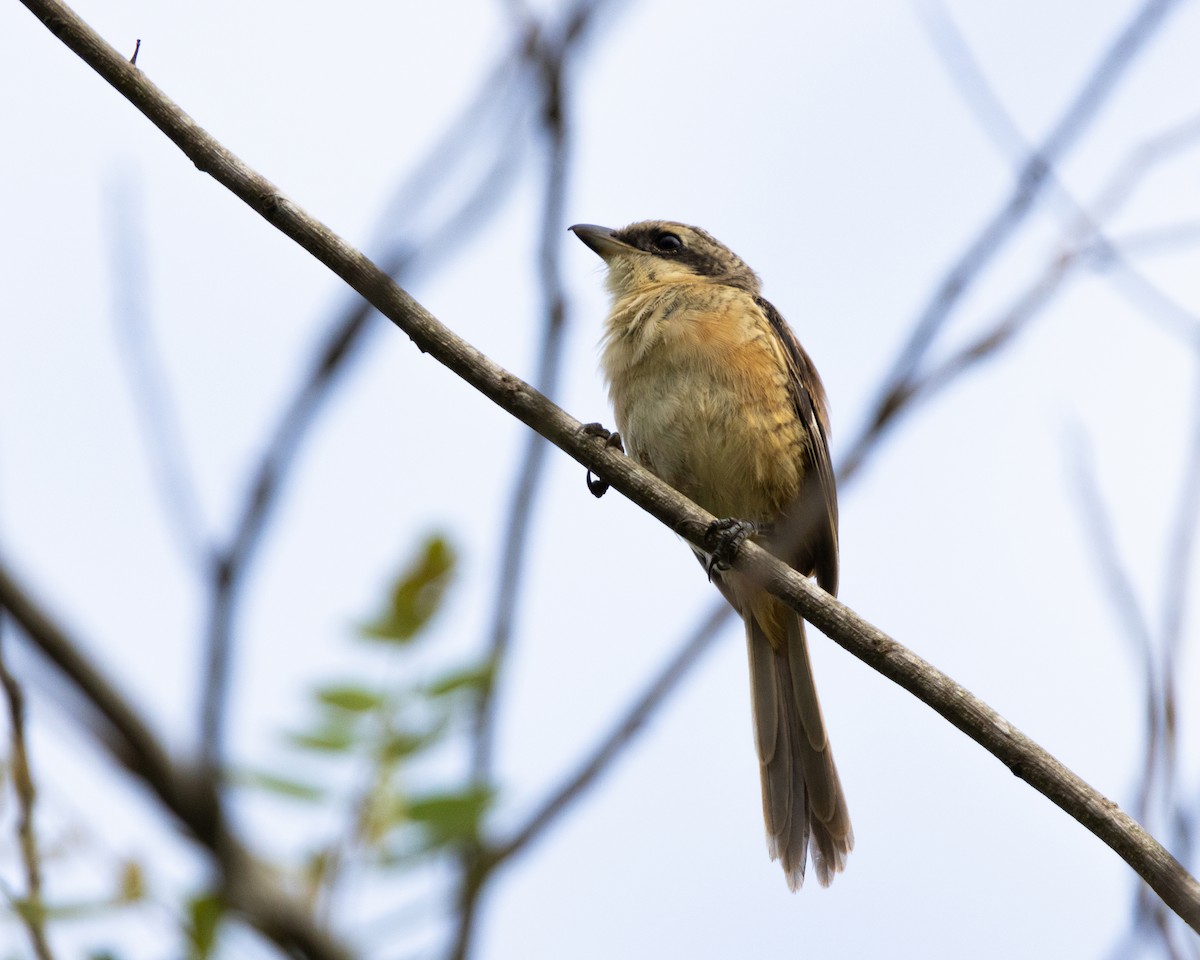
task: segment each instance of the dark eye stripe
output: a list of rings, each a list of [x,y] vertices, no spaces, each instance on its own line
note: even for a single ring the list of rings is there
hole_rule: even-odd
[[[717,256],[704,253],[697,250],[687,249],[682,251],[676,256],[677,260],[690,266],[695,273],[700,276],[720,276],[726,272],[726,267]]]
[[[657,225],[635,225],[636,229],[617,232],[617,238],[651,254],[676,261],[687,266],[698,276],[720,277],[728,273],[728,267],[717,253],[707,250],[703,240],[696,241],[696,245],[690,245],[678,234]],[[679,246],[673,246],[668,238],[672,238]],[[667,247],[662,246],[664,241],[668,243]]]

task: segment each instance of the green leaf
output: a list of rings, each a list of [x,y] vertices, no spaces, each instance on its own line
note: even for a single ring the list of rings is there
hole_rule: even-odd
[[[326,790],[316,786],[262,771],[250,770],[237,771],[236,780],[239,785],[255,788],[290,798],[310,802],[322,800],[326,795]]]
[[[300,733],[290,734],[288,738],[293,744],[304,749],[321,752],[346,752],[359,741],[357,733],[349,727],[341,727],[329,726],[309,733]]]
[[[204,893],[192,898],[187,904],[187,912],[189,921],[187,933],[191,945],[190,960],[207,960],[212,956],[223,911],[223,906],[216,894]]]
[[[381,742],[378,752],[379,759],[383,761],[395,761],[418,753],[438,739],[442,729],[436,729],[430,732],[420,733],[402,731],[389,733]]]
[[[492,790],[473,787],[458,793],[430,794],[410,800],[404,806],[402,812],[407,820],[421,827],[427,834],[431,845],[443,845],[467,839],[477,838],[482,817],[493,800]]]
[[[494,664],[490,661],[483,665],[463,668],[446,673],[428,685],[425,692],[431,697],[440,697],[463,690],[484,691],[491,685],[494,674]]]
[[[316,693],[317,699],[323,704],[348,712],[365,712],[378,709],[385,703],[384,697],[380,694],[355,685],[338,685],[320,688]]]
[[[416,636],[437,610],[451,578],[455,561],[454,551],[443,537],[435,534],[427,540],[419,554],[393,585],[387,607],[379,617],[362,628],[363,636],[391,643],[406,644]]]

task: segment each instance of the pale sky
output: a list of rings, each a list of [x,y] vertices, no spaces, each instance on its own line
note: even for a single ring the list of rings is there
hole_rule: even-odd
[[[16,3],[0,4],[0,83],[6,146],[0,159],[0,548],[178,746],[192,735],[204,597],[164,518],[118,347],[113,253],[120,228],[143,234],[146,304],[206,520],[217,536],[229,531],[253,457],[346,290],[331,274],[207,177]],[[1104,957],[1126,928],[1135,876],[1113,852],[923,705],[819,635],[811,641],[818,685],[858,844],[834,886],[791,893],[765,852],[741,627],[732,624],[685,687],[592,794],[500,879],[484,906],[477,958],[542,957]],[[600,261],[566,232],[567,225],[669,218],[702,225],[745,258],[815,360],[831,397],[835,461],[859,427],[883,374],[937,280],[1011,189],[1013,163],[958,91],[912,2],[851,3],[617,2],[572,71],[574,142],[561,252],[571,306],[559,403],[580,420],[612,422],[595,355],[606,302]],[[1170,520],[1194,423],[1196,357],[1106,274],[1082,270],[1011,348],[904,421],[841,497],[842,600],[959,681],[1122,807],[1134,803],[1144,727],[1135,661],[1103,592],[1076,502],[1072,437],[1086,437],[1132,580],[1158,619]],[[379,320],[363,358],[315,428],[259,555],[240,620],[230,729],[240,762],[279,764],[279,732],[296,725],[312,682],[366,663],[352,636],[419,535],[444,528],[463,556],[463,570],[429,644],[449,663],[480,649],[492,608],[504,509],[527,432]],[[211,134],[348,240],[371,248],[390,193],[472,95],[508,42],[504,3],[173,3],[81,1],[74,8],[121,51],[142,40],[139,66]],[[513,659],[501,685],[499,826],[517,824],[589,747],[715,601],[684,544],[615,493],[594,501],[575,462],[550,452]],[[1042,139],[1136,4],[1112,1],[958,3],[947,8],[1024,138]],[[532,379],[540,316],[534,259],[541,193],[532,141],[522,179],[487,224],[409,288],[442,321],[513,372]],[[1089,204],[1137,145],[1199,114],[1200,8],[1182,3],[1059,171],[1069,192]],[[145,829],[146,806],[103,765],[34,683],[34,761],[51,823],[82,822],[108,854],[156,855],[170,831]],[[1062,249],[1063,207],[1045,202],[954,317],[937,357],[987,327]],[[1200,148],[1155,166],[1112,223],[1112,236],[1198,222]],[[1196,245],[1178,244],[1137,255],[1137,268],[1185,307],[1200,312]],[[1183,790],[1200,800],[1197,644],[1188,641],[1180,666]],[[102,928],[128,957],[157,957],[170,919],[148,911]],[[304,842],[305,823],[253,805],[242,813],[250,836],[275,854]],[[435,956],[442,927],[427,921],[364,956]],[[156,856],[164,886],[196,882],[191,860],[172,846]],[[413,910],[437,904],[446,879],[419,874]],[[229,955],[261,955],[244,936]]]

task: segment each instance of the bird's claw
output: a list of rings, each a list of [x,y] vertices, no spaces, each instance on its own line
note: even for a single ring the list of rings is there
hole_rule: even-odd
[[[584,424],[581,428],[581,432],[588,436],[594,437],[604,440],[606,447],[614,449],[624,453],[624,447],[619,433],[615,431],[610,431],[598,422]],[[608,490],[611,484],[600,478],[594,477],[589,469],[586,476],[586,481],[589,491],[597,498],[601,498]]]
[[[704,546],[709,555],[709,559],[706,565],[706,572],[711,582],[714,571],[722,572],[730,569],[734,560],[745,541],[749,538],[762,532],[762,528],[752,521],[730,518],[713,521],[706,530],[703,538]]]
[[[586,435],[604,440],[607,447],[614,448],[623,453],[625,452],[619,432],[609,430],[602,424],[598,422],[591,422],[583,425],[580,429]]]

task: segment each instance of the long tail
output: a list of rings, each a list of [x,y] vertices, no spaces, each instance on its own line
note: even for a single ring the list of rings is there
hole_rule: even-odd
[[[789,888],[794,891],[803,883],[807,853],[811,842],[813,862],[820,885],[827,886],[835,874],[843,870],[854,839],[844,795],[830,749],[813,680],[803,621],[772,598],[745,609],[755,731],[761,773],[764,817],[771,858],[781,860]]]

